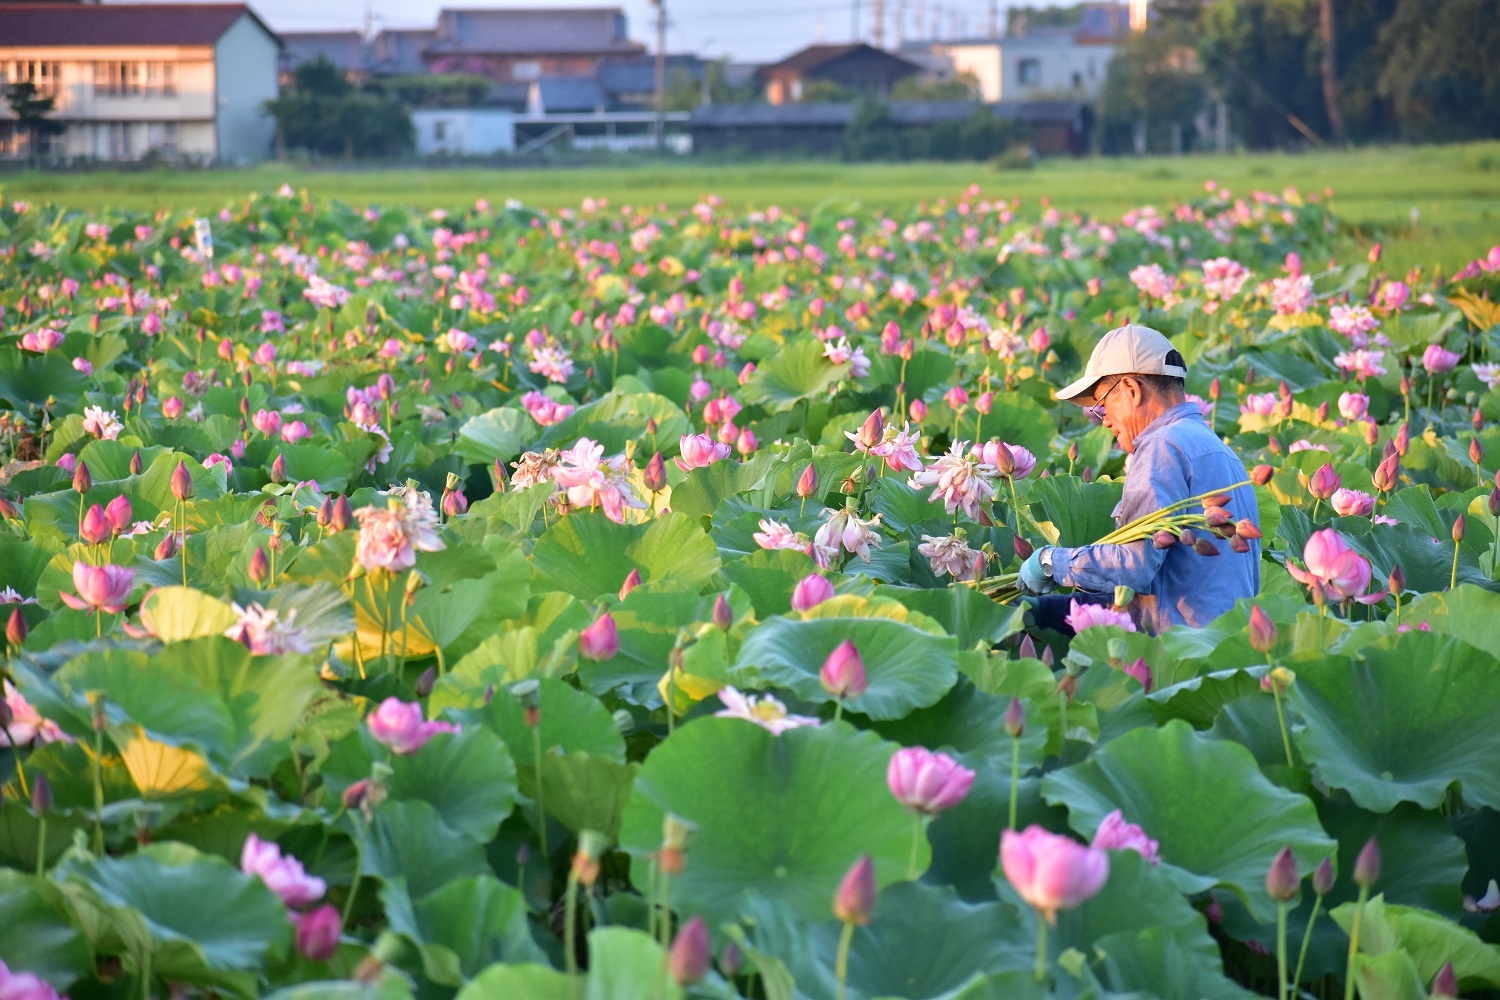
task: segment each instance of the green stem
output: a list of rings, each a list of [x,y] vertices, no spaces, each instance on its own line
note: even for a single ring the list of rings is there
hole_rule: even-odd
[[[837,1000],[845,1000],[846,996],[847,982],[848,958],[853,933],[855,925],[851,922],[846,921],[843,926],[837,952],[835,972],[837,983]]]
[[[670,875],[664,868],[661,872],[661,887],[662,909],[661,919],[658,929],[660,946],[662,953],[662,961],[659,967],[656,995],[666,1000],[666,981],[670,956],[672,932],[672,924],[670,902]]]
[[[550,865],[542,773],[542,741],[539,724],[532,727],[535,782],[535,798],[537,810],[538,834],[543,861]]]
[[[355,901],[357,896],[362,874],[363,862],[363,837],[359,818],[351,813],[351,819],[356,829],[354,844],[356,859],[355,867],[348,896],[341,917],[341,926],[346,930],[348,929]]]
[[[836,700],[836,707],[833,722],[837,723],[841,720],[843,705],[843,698],[841,697]]]
[[[1304,933],[1303,939],[1295,972],[1291,984],[1292,993],[1295,997],[1298,984],[1300,983],[1307,953],[1309,949],[1311,933],[1320,911],[1322,900],[1322,896],[1316,896],[1315,905]]]
[[[183,587],[188,587],[186,540],[185,523],[185,502],[179,499],[176,506],[177,519],[177,529],[179,533],[182,575],[182,583]]]
[[[1321,504],[1321,498],[1315,498],[1315,503],[1311,518],[1314,523],[1316,523],[1317,517]]]
[[[656,899],[658,876],[657,861],[653,858],[649,863],[646,883],[647,925],[647,935],[655,941],[657,934],[657,904]]]
[[[1368,888],[1361,886],[1359,892],[1357,904],[1353,916],[1350,931],[1350,941],[1346,971],[1344,1000],[1354,1000],[1355,990],[1355,970],[1363,910],[1368,897]]]
[[[1273,675],[1271,687],[1278,717],[1283,744],[1288,766],[1295,767],[1282,698],[1279,683]],[[1274,664],[1272,670],[1274,675]]]
[[[102,812],[104,804],[102,773],[102,752],[103,736],[102,729],[95,727],[93,767],[94,803],[94,852],[97,857],[103,857],[105,850],[105,844],[102,826]]]
[[[1287,906],[1286,902],[1279,902],[1278,907],[1277,932],[1278,1000],[1284,1000],[1287,995],[1287,961],[1286,948]]]
[[[925,825],[925,818],[919,810],[915,815],[915,819],[907,880],[916,881],[919,874],[918,870],[920,847]]]
[[[1020,741],[1018,737],[1012,737],[1012,753],[1011,776],[1009,800],[1008,829],[1015,830],[1017,825],[1018,797],[1018,792],[1020,769]]]
[[[1035,972],[1035,980],[1040,983],[1044,981],[1046,977],[1047,941],[1047,921],[1043,914],[1037,913],[1038,933]]]
[[[151,1000],[150,985],[151,981],[151,945],[149,941],[144,950],[141,960],[140,978],[141,982],[141,1000]]]
[[[30,793],[20,748],[12,737],[8,725],[0,727],[0,732],[4,733],[9,748],[15,758],[17,771],[22,797],[29,799]]]
[[[576,901],[578,878],[576,871],[570,869],[567,881],[565,897],[564,955],[566,971],[572,983],[572,991],[575,998],[582,994],[582,985],[578,976],[576,950]]]
[[[1461,545],[1459,541],[1454,541],[1454,551],[1450,579],[1450,591],[1456,587],[1456,581]]]
[[[46,844],[47,824],[46,815],[42,812],[39,816],[39,834],[36,864],[36,874],[38,878],[43,877],[45,872]]]

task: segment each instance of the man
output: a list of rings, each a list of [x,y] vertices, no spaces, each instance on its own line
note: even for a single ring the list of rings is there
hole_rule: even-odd
[[[1082,377],[1058,393],[1059,398],[1086,406],[1111,430],[1128,458],[1122,501],[1114,512],[1118,524],[1127,523],[1172,503],[1248,480],[1244,464],[1214,433],[1197,404],[1185,398],[1185,360],[1161,333],[1143,326],[1129,325],[1109,331],[1094,349]],[[1201,555],[1180,544],[1159,550],[1150,539],[1120,545],[1098,544],[1074,548],[1048,547],[1035,550],[1020,569],[1020,587],[1026,595],[1042,595],[1063,586],[1096,595],[1079,599],[1105,600],[1117,585],[1131,588],[1138,595],[1130,610],[1138,625],[1156,634],[1174,625],[1204,626],[1231,608],[1236,601],[1259,592],[1259,543],[1253,540],[1247,553],[1235,553],[1226,541],[1208,535],[1221,554],[1217,557]],[[1254,489],[1246,485],[1233,491],[1229,508],[1236,518],[1259,519]],[[1047,597],[1039,611],[1037,624],[1050,625],[1061,599]]]

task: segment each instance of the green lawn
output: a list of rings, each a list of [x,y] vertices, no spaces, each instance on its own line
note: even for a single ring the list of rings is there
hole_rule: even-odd
[[[649,202],[683,207],[707,192],[718,194],[732,207],[808,207],[831,197],[848,197],[888,210],[952,194],[976,182],[990,195],[1021,198],[1024,209],[1036,210],[1042,196],[1061,209],[1115,215],[1132,206],[1195,196],[1211,178],[1237,192],[1295,186],[1304,191],[1334,190],[1335,209],[1350,231],[1352,253],[1379,239],[1386,241],[1389,269],[1439,265],[1450,272],[1500,241],[1500,142],[1456,146],[1372,149],[1344,152],[1132,159],[1050,160],[1030,171],[998,171],[986,165],[940,163],[851,165],[831,162],[763,163],[735,166],[630,161],[608,167],[532,169],[338,170],[275,164],[240,170],[57,174],[35,172],[0,176],[0,187],[10,196],[86,209],[103,206],[142,211],[169,208],[214,209],[254,191],[271,191],[286,181],[317,196],[356,203],[457,207],[483,197],[495,202],[511,197],[542,207],[576,205],[584,196],[607,197],[614,203]]]

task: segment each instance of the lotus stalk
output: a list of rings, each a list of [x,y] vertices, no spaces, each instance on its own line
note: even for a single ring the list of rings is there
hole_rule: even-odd
[[[1009,796],[1008,829],[1014,831],[1017,825],[1018,797],[1020,774],[1020,738],[1024,731],[1025,721],[1024,707],[1018,698],[1013,698],[1005,716],[1005,727],[1012,740],[1012,757]]]
[[[1368,900],[1370,888],[1378,881],[1381,867],[1381,855],[1377,841],[1372,837],[1366,844],[1357,857],[1353,875],[1359,891],[1350,929],[1350,942],[1346,967],[1344,1000],[1354,1000],[1356,966],[1363,911]]]
[[[1333,886],[1333,873],[1330,859],[1325,857],[1314,873],[1312,882],[1315,893],[1314,907],[1305,929],[1297,963],[1290,985],[1294,997],[1301,980],[1312,932],[1320,912],[1324,898]]]

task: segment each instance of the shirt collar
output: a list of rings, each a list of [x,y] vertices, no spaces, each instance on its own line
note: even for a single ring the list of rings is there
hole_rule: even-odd
[[[1200,422],[1205,422],[1199,405],[1195,401],[1187,400],[1166,410],[1150,423],[1136,439],[1138,441],[1164,431],[1168,427],[1184,420],[1195,419]]]

